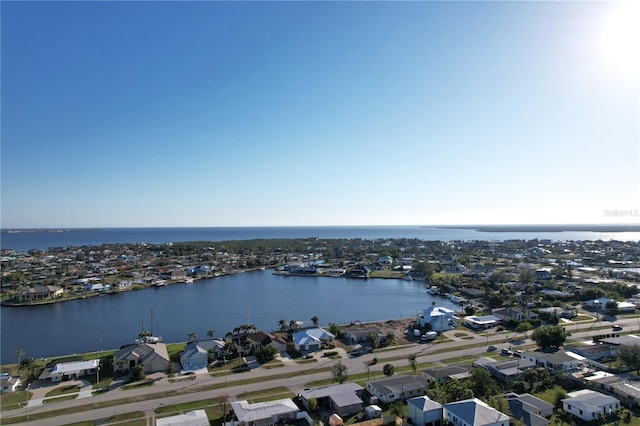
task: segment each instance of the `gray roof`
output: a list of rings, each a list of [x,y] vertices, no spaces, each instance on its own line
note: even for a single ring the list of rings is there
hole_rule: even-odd
[[[558,350],[550,351],[552,350],[546,351],[539,350],[534,352],[529,351],[524,353],[524,356],[529,356],[534,358],[543,359],[554,364],[561,364],[567,362],[572,362],[577,361],[577,359],[568,355],[564,350]]]
[[[507,402],[513,418],[520,420],[527,426],[547,426],[549,423],[549,421],[543,417],[538,415],[530,410],[527,403],[521,400],[517,399],[508,399]]]
[[[455,414],[460,419],[467,424],[471,424],[475,426],[479,426],[501,422],[509,422],[510,417],[503,413],[491,407],[482,401],[476,398],[448,403],[443,406],[447,411]]]
[[[532,407],[537,411],[553,411],[554,406],[547,402],[528,393],[521,394],[513,393],[508,393],[504,396],[509,400],[519,400],[525,403],[528,407]]]
[[[423,373],[428,375],[436,379],[439,379],[447,377],[459,375],[462,373],[469,373],[472,369],[472,367],[468,365],[462,366],[454,366],[437,368],[423,369]]]
[[[442,410],[442,405],[430,399],[426,396],[421,396],[419,397],[411,398],[407,400],[407,403],[416,407],[423,412],[426,412],[434,410]]]
[[[265,419],[270,419],[275,415],[290,413],[300,411],[296,405],[291,399],[287,398],[288,399],[283,399],[265,402],[251,403],[247,401],[238,401],[230,402],[236,416],[240,422],[253,422]]]
[[[306,400],[313,398],[321,398],[347,392],[353,393],[353,394],[364,389],[356,383],[346,383],[342,384],[317,388],[303,391],[300,396]]]
[[[626,345],[631,346],[636,345],[640,345],[640,338],[636,336],[632,335],[621,335],[623,336],[600,339],[599,340],[600,342],[612,344],[617,346],[620,345]]]
[[[594,391],[588,390],[580,391],[569,393],[569,398],[562,399],[563,404],[565,402],[575,405],[581,404],[585,407],[590,407],[597,408],[621,402],[617,398]]]
[[[374,388],[383,395],[426,389],[430,385],[423,376],[407,375],[409,376],[396,376],[383,378],[370,381],[366,383]]]

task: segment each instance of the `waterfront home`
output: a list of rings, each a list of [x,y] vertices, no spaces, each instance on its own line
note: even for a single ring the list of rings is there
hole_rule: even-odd
[[[256,332],[239,334],[232,337],[232,343],[239,353],[248,353],[260,349],[264,349],[269,346],[274,346],[278,352],[286,351],[286,342],[282,339],[272,334],[259,331]]]
[[[562,399],[562,407],[565,412],[576,416],[585,421],[592,421],[597,420],[600,414],[604,416],[611,414],[620,407],[620,402],[617,398],[591,390],[582,390],[568,393],[569,398]]]
[[[321,349],[323,344],[332,344],[336,337],[331,333],[321,328],[311,328],[296,332],[292,335],[292,339],[297,351],[317,351]]]
[[[210,424],[208,417],[205,410],[200,409],[187,412],[186,413],[172,416],[159,418],[156,419],[156,426],[209,426]]]
[[[234,401],[230,403],[237,420],[227,423],[226,426],[268,426],[278,424],[294,423],[299,419],[306,419],[310,425],[313,423],[306,413],[300,413],[297,406],[290,398],[282,399],[264,402],[250,403],[246,400]]]
[[[317,402],[317,406],[320,410],[325,409],[344,417],[361,412],[363,403],[362,397],[364,388],[357,384],[352,382],[337,385],[329,386],[306,390],[299,394],[300,401],[307,410],[309,409],[309,401],[314,398]]]
[[[376,397],[381,401],[388,404],[396,401],[423,395],[425,390],[429,387],[429,382],[424,377],[416,375],[408,375],[404,376],[394,376],[377,379],[366,382],[366,390],[372,395]]]
[[[115,352],[113,356],[114,361],[113,372],[125,372],[138,365],[143,365],[146,374],[158,372],[166,372],[170,361],[165,343],[141,343],[126,346]]]
[[[53,299],[60,296],[64,293],[63,289],[59,287],[51,285],[35,285],[28,288],[26,292],[22,292],[19,297],[21,302],[24,301],[35,301],[40,300]]]
[[[53,383],[69,380],[74,380],[87,375],[95,374],[99,367],[99,359],[94,360],[60,363],[55,364],[53,368],[48,368],[43,371],[39,377],[42,380],[48,379]]]
[[[16,391],[20,386],[22,384],[20,376],[12,376],[7,373],[0,373],[0,393],[10,393]]]
[[[376,328],[366,328],[345,328],[344,333],[345,339],[349,341],[350,344],[368,341],[370,333],[374,333],[378,336],[380,343],[386,339],[386,334],[378,329]]]
[[[410,424],[417,426],[438,426],[442,424],[443,414],[442,405],[430,399],[426,396],[418,396],[407,400],[407,406],[408,410],[407,419]]]
[[[431,331],[443,332],[456,327],[457,323],[455,318],[453,315],[454,311],[448,308],[435,306],[431,306],[418,315],[418,321],[421,327],[426,327],[428,323]]]
[[[458,426],[509,426],[510,420],[509,416],[495,409],[484,402],[476,398],[447,403],[443,407],[443,418],[448,420],[450,424]]]
[[[224,354],[226,348],[226,344],[223,340],[215,339],[210,339],[208,340],[194,341],[186,344],[183,351],[180,354],[180,361],[184,371],[193,371],[203,369],[207,367],[210,358],[218,358]]]

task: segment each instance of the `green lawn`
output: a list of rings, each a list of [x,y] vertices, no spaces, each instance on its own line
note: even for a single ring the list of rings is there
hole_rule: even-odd
[[[73,393],[78,393],[80,390],[80,386],[76,385],[69,385],[71,386],[57,387],[50,391],[46,393],[45,398],[48,397],[52,397],[60,395],[68,394]]]
[[[0,397],[0,406],[2,411],[6,411],[24,407],[27,401],[27,400],[31,398],[32,394],[30,391],[27,399],[26,392],[22,391],[18,391],[7,394],[2,394]]]

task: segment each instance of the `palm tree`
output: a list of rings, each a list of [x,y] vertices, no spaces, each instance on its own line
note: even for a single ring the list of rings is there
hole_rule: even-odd
[[[337,362],[332,369],[333,381],[342,384],[348,379],[348,376],[347,367],[339,361]]]
[[[146,342],[151,335],[150,331],[144,330],[139,333],[138,337],[142,342],[146,343]]]
[[[34,358],[24,358],[21,362],[19,367],[19,371],[27,374],[27,378],[35,377],[38,374],[36,374],[40,368],[39,364],[38,364]]]
[[[207,336],[212,339],[214,338],[215,334],[215,330],[211,329],[207,331]]]
[[[188,333],[188,341],[190,342],[195,340],[196,338],[196,333],[192,331]]]
[[[285,319],[280,319],[278,322],[279,328],[280,326],[280,331],[283,332],[287,330],[287,323]]]
[[[317,327],[319,323],[319,317],[318,319],[317,315],[315,315],[311,318],[312,324],[313,322],[314,327]]]
[[[407,356],[409,364],[409,365],[412,370],[414,375],[416,374],[417,368],[417,359],[416,354],[411,354]]]
[[[292,331],[296,329],[297,327],[297,321],[292,319],[292,320],[289,321],[289,330]]]
[[[25,351],[23,349],[19,349],[15,351],[15,353],[17,357],[18,361],[18,365],[20,365],[22,359],[25,355]]]

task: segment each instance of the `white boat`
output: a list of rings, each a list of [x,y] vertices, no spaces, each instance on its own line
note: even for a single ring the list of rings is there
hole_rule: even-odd
[[[193,283],[194,281],[194,279],[192,278],[186,278],[184,282],[187,283]]]
[[[166,282],[163,280],[158,280],[154,282],[154,285],[157,287],[161,287],[166,285]]]
[[[427,293],[431,295],[438,295],[439,293],[438,287],[436,286],[431,286],[428,290],[427,288]]]
[[[153,323],[154,325],[153,308],[151,311],[151,322],[152,326],[150,332],[145,329],[144,324],[144,320],[142,323],[142,327],[141,332],[138,336],[134,341],[136,344],[149,343],[158,343],[162,342],[162,337],[153,335]],[[156,328],[158,328],[157,325],[156,323]]]

